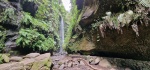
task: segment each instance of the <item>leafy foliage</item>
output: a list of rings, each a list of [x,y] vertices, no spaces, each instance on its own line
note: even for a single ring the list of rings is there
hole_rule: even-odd
[[[16,41],[17,45],[23,47],[27,47],[32,48],[35,52],[35,50],[46,51],[51,50],[49,49],[54,49],[55,47],[54,48],[55,43],[54,45],[54,40],[52,38],[48,37],[47,38],[42,34],[38,33],[36,30],[26,29],[22,29],[19,31],[19,35],[20,35],[18,39]]]
[[[2,52],[4,47],[5,47],[4,42],[6,38],[6,31],[3,30],[5,30],[1,25],[0,28],[0,52]]]
[[[0,22],[9,21],[10,21],[10,19],[14,20],[15,15],[14,17],[15,12],[14,14],[14,9],[12,8],[7,8],[9,9],[5,9],[4,12],[0,13]]]
[[[78,13],[81,12],[77,9],[76,0],[72,0],[72,8],[70,13],[66,14],[65,18],[66,20],[67,25],[68,23],[66,32],[65,37],[65,42],[64,47],[65,49],[68,44],[70,39],[71,39],[72,33],[73,28],[79,23],[81,16],[82,15]],[[68,18],[69,17],[71,18]]]
[[[23,18],[21,23],[22,23],[21,25],[23,29],[22,28],[19,32],[19,36],[20,35],[16,42],[17,42],[18,46],[24,47],[28,47],[34,49],[32,50],[46,51],[52,49],[56,50],[56,46],[55,41],[58,40],[58,33],[59,19],[60,12],[58,8],[60,8],[58,2],[59,4],[58,0],[50,0],[52,1],[48,0],[27,0],[35,3],[38,5],[38,9],[35,17],[31,16],[30,14],[26,12],[22,12],[23,14]],[[54,36],[56,36],[57,37],[54,41]]]
[[[48,23],[45,22],[45,21],[38,19],[37,19],[33,17],[28,13],[27,12],[23,12],[23,16],[24,14],[22,21],[22,23],[26,25],[30,25],[31,28],[37,28],[47,31],[49,30],[49,26]]]

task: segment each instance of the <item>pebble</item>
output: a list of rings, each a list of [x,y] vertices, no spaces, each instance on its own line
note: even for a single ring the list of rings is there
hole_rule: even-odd
[[[100,66],[105,67],[112,67],[109,61],[108,63],[108,60],[104,59],[100,61],[99,64]]]
[[[98,59],[97,57],[94,62],[95,62],[95,65],[98,65],[100,61],[99,57]]]
[[[65,68],[65,65],[63,64],[58,68],[61,70]]]
[[[81,65],[85,65],[85,64],[81,59],[80,64]]]
[[[67,66],[70,67],[74,66],[73,65],[73,62],[69,62]]]

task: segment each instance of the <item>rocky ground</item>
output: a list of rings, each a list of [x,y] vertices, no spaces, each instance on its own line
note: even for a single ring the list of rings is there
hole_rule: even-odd
[[[31,53],[29,54],[28,54],[24,56],[12,56],[8,57],[8,55],[4,54],[1,55],[2,59],[5,63],[1,64],[0,65],[0,70],[50,70],[50,69],[51,64],[50,53],[41,54],[37,53]]]
[[[86,55],[74,54],[60,55],[56,55],[50,56],[50,53],[46,53],[42,54],[38,53],[31,53],[24,56],[10,56],[6,54],[4,54],[0,55],[4,63],[2,64],[0,64],[0,70],[150,70],[150,61],[144,61],[129,59],[118,58],[104,57],[92,56]]]
[[[53,65],[52,66],[52,70],[150,70],[150,62],[148,61],[142,61],[129,59],[115,58],[100,57],[94,56],[90,56],[74,55],[63,55],[59,56],[52,56],[52,61]]]

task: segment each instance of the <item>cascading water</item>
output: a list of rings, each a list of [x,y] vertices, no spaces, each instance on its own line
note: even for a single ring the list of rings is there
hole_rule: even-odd
[[[59,31],[60,35],[59,33],[60,37],[59,35],[60,38],[59,43],[59,48],[60,46],[59,50],[59,54],[66,54],[64,50],[63,51],[64,39],[64,21],[62,15],[60,18],[60,24]],[[61,0],[63,5],[64,5],[66,11],[69,12],[70,12],[71,6],[70,0]]]
[[[61,17],[60,22],[60,38],[59,47],[60,45],[59,53],[62,54],[63,54],[64,51],[63,50],[64,38],[64,22],[63,17]]]

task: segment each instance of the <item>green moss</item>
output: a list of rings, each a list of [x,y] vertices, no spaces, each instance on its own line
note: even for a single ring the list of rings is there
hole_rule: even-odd
[[[32,67],[31,70],[38,70],[42,67],[47,63],[49,58],[45,58],[44,60],[39,60],[41,61],[34,62]]]

